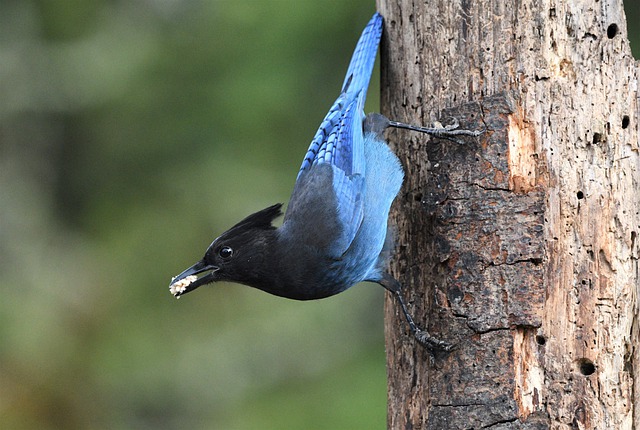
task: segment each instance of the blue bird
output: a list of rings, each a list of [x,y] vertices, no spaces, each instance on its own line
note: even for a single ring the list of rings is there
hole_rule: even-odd
[[[403,183],[404,173],[399,160],[386,144],[382,134],[387,127],[406,128],[445,138],[460,135],[477,136],[477,132],[447,128],[424,128],[391,121],[379,114],[364,115],[365,99],[382,31],[383,17],[376,12],[365,28],[356,46],[339,96],[330,109],[312,140],[300,168],[282,225],[278,229],[271,223],[282,214],[279,203],[248,216],[213,241],[201,260],[171,280],[170,292],[178,297],[205,284],[217,281],[230,281],[256,288],[275,295],[298,300],[320,299],[337,294],[362,281],[371,281],[380,284],[395,296],[416,339],[428,349],[450,349],[452,345],[434,338],[415,324],[406,307],[400,283],[387,272],[386,268],[393,244],[393,235],[387,226],[390,208]]]

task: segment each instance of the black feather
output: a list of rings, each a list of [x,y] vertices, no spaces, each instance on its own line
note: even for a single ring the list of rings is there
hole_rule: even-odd
[[[282,203],[278,203],[250,215],[245,218],[229,229],[225,234],[233,235],[235,232],[244,231],[252,229],[269,230],[274,230],[276,227],[271,223],[277,218],[282,215],[281,206],[282,208]]]

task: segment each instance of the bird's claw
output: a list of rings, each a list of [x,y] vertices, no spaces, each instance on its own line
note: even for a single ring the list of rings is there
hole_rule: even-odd
[[[417,329],[414,334],[415,337],[418,342],[429,351],[432,352],[438,351],[449,352],[455,349],[456,345],[439,339],[434,337],[428,332],[425,330]]]
[[[453,121],[453,123],[445,126],[441,126],[443,125],[439,123],[434,123],[434,127],[437,128],[443,129],[445,131],[450,131],[458,129],[459,125],[460,125],[458,119],[454,117],[450,117]]]
[[[424,133],[436,138],[446,139],[460,144],[464,144],[464,142],[456,138],[462,136],[478,137],[487,130],[486,129],[480,130],[475,130],[459,129],[459,123],[457,119],[453,118],[454,123],[444,126],[437,122],[431,127],[416,126],[395,121],[388,120],[387,126],[406,129]]]

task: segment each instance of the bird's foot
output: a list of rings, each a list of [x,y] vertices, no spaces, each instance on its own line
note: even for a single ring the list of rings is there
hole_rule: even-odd
[[[414,336],[418,342],[420,344],[427,349],[431,353],[438,351],[449,352],[455,349],[456,345],[439,339],[434,337],[428,332],[424,330],[416,328],[414,332]]]
[[[433,124],[433,127],[428,127],[416,126],[395,121],[388,120],[388,126],[407,129],[428,134],[433,137],[450,140],[460,144],[465,143],[457,138],[461,136],[477,137],[486,130],[472,130],[460,129],[458,119],[453,118],[454,123],[444,126],[439,123]]]
[[[412,333],[419,344],[423,347],[428,350],[433,360],[434,354],[438,352],[449,352],[455,349],[455,345],[439,339],[432,336],[428,331],[421,328],[415,323],[407,308],[402,292],[402,285],[392,276],[388,273],[384,272],[381,278],[377,282],[394,295],[399,304]]]

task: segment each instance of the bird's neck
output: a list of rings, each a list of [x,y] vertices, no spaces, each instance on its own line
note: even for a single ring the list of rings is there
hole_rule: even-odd
[[[234,280],[245,285],[266,291],[271,292],[277,284],[279,275],[278,272],[281,266],[279,260],[279,248],[282,246],[278,229],[274,230],[260,230],[253,233],[250,247],[245,251],[243,268]]]
[[[256,242],[256,250],[254,270],[248,271],[246,280],[242,283],[275,295],[292,298],[292,289],[295,289],[294,282],[300,263],[305,259],[298,251],[299,246],[294,237],[292,237],[285,225],[275,230],[261,232],[260,237]]]

